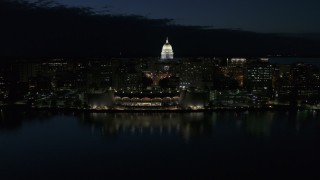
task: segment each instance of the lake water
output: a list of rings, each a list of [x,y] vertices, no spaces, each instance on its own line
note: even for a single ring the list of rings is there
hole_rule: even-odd
[[[305,179],[320,178],[319,168],[320,158],[320,112],[310,111],[286,112],[224,112],[202,113],[81,113],[15,112],[1,111],[0,128],[0,179],[113,179],[117,178],[136,179],[209,179],[217,178],[226,179],[238,179],[243,178],[266,179],[281,177],[285,178],[300,177]]]
[[[302,62],[306,64],[312,64],[318,66],[320,69],[320,58],[312,58],[296,57],[273,57],[269,58],[270,63],[275,64],[294,64],[300,62]]]

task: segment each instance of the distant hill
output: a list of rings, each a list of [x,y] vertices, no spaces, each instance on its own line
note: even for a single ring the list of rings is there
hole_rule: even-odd
[[[313,40],[320,40],[320,33],[292,33],[290,34],[285,34],[288,36],[301,38]]]
[[[12,1],[0,0],[0,20],[1,24],[0,35],[0,56],[5,57],[44,57],[60,56],[83,57],[107,57],[111,56],[116,57],[120,56],[129,57],[160,56],[161,47],[168,35],[176,56],[221,56],[228,55],[240,56],[273,55],[320,56],[320,42],[319,38],[313,38],[302,36],[298,36],[287,34],[267,34],[225,29],[211,29],[207,27],[176,25],[171,19],[150,19],[140,16],[118,16],[107,14],[106,15],[96,14],[88,8],[77,8],[67,7],[60,5],[55,5],[47,1],[43,1],[43,3],[34,4],[23,1]]]

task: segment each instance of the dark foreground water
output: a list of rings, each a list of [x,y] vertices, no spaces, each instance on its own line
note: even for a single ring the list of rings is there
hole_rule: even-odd
[[[217,177],[221,179],[237,179],[250,178],[259,179],[303,177],[305,179],[320,178],[320,113],[312,111],[286,112],[244,112],[240,113],[230,112],[204,113],[122,113],[115,114],[99,113],[61,113],[7,112],[1,111],[0,128],[0,179],[114,179],[118,178],[135,179],[211,179]]]

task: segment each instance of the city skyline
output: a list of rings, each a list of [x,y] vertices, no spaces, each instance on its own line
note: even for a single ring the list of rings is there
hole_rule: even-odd
[[[320,45],[319,0],[242,0],[197,0],[0,0],[0,176],[0,180],[29,179],[36,180],[83,179],[87,180],[116,179],[227,179],[320,179],[318,168],[320,145]]]

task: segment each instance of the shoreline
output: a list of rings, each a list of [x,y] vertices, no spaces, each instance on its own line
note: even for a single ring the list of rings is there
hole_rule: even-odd
[[[308,109],[300,107],[294,107],[294,108],[287,106],[282,106],[270,108],[268,107],[261,107],[259,108],[255,107],[243,108],[220,108],[200,109],[196,110],[188,109],[176,109],[172,110],[166,109],[101,109],[99,110],[95,109],[73,108],[55,108],[45,107],[41,108],[29,107],[18,105],[10,105],[12,106],[5,105],[7,106],[0,106],[1,111],[2,110],[16,110],[37,111],[59,112],[76,112],[97,113],[143,113],[141,112],[148,113],[186,113],[207,112],[243,112],[247,111],[256,112],[262,111],[260,112],[269,111],[298,111],[302,110],[313,111],[320,111],[320,109]]]

